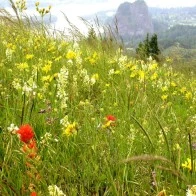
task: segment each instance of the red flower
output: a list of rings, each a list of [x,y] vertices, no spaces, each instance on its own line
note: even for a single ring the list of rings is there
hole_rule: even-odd
[[[33,139],[29,142],[28,147],[30,149],[36,149],[37,148],[36,143],[37,142]]]
[[[20,140],[25,143],[29,143],[30,141],[34,136],[33,128],[29,125],[27,123],[26,125],[22,125],[18,131],[17,130],[17,134],[21,135],[20,136]]]
[[[109,121],[116,121],[116,117],[113,116],[113,115],[110,115],[106,116],[106,119]]]
[[[35,192],[33,192],[29,195],[32,196],[37,196],[37,193]]]

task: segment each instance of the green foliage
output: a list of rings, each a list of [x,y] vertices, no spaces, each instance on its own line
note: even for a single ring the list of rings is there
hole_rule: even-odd
[[[175,43],[178,43],[183,47],[187,49],[196,49],[196,28],[195,26],[187,25],[177,25],[173,27],[164,32],[159,34],[159,40],[160,46],[164,48],[165,49],[173,45],[175,45]]]
[[[154,59],[159,61],[158,56],[160,53],[160,51],[158,45],[158,39],[156,34],[152,35],[150,39],[149,38],[149,34],[147,34],[146,39],[142,42],[139,43],[138,48],[136,48],[136,53],[138,57],[139,58],[144,60],[150,57],[150,56]]]

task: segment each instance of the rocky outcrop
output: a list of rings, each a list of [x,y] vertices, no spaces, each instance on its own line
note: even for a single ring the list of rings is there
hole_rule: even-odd
[[[136,37],[138,38],[146,36],[147,33],[153,33],[153,25],[151,17],[149,13],[147,4],[142,0],[138,0],[133,3],[125,2],[121,4],[120,5],[117,10],[115,17],[116,24],[118,28],[118,32],[120,36],[125,39],[130,39]]]

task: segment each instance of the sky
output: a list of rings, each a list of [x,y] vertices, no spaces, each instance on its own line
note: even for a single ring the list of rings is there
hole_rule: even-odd
[[[112,10],[116,10],[120,4],[126,1],[132,3],[136,0],[27,0],[27,5],[31,5],[32,9],[28,9],[28,13],[35,15],[35,8],[34,6],[35,2],[39,1],[40,3],[40,7],[47,7],[45,6],[52,5],[51,14],[54,15],[58,18],[56,24],[55,24],[58,29],[62,27],[63,25],[65,20],[63,15],[62,12],[66,15],[71,22],[74,21],[73,23],[77,26],[81,26],[81,22],[78,17],[80,16],[82,17],[86,15],[90,15],[100,11]],[[196,6],[196,1],[194,0],[145,0],[145,1],[149,7],[160,7],[164,8],[179,7],[187,7]],[[6,8],[9,4],[8,5],[8,0],[0,0],[0,6],[5,6]]]

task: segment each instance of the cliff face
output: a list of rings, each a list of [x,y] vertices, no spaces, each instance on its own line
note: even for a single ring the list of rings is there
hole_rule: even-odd
[[[121,4],[120,5],[117,10],[117,12],[115,16],[115,19],[117,23],[119,34],[125,39],[127,39],[135,37],[139,38],[140,37],[146,36],[147,33],[153,33],[153,24],[148,10],[148,6],[146,5],[145,1],[141,0],[138,0],[133,3],[126,2]]]

